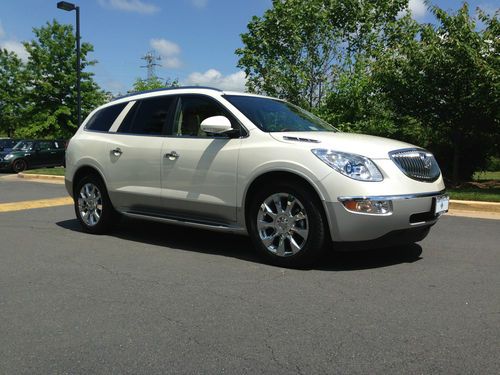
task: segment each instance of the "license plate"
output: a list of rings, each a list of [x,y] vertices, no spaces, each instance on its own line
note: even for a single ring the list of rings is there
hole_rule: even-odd
[[[436,215],[444,213],[448,211],[449,207],[449,196],[443,195],[441,196],[437,196],[435,199],[435,212],[434,212]]]

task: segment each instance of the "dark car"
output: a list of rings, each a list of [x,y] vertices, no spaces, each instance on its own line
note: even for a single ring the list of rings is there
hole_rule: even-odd
[[[4,139],[0,139],[0,153],[7,153],[11,151],[12,149],[19,141],[18,139],[12,139],[6,138]]]
[[[27,169],[35,168],[59,166],[64,165],[65,157],[65,141],[61,140],[21,140],[8,152],[0,152],[0,169],[10,170],[17,173]]]

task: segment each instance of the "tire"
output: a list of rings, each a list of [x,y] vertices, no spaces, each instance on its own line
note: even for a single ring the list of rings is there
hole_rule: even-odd
[[[326,223],[322,213],[322,207],[316,195],[308,189],[300,184],[285,181],[268,186],[259,188],[257,192],[252,196],[248,206],[247,224],[250,237],[255,247],[267,262],[279,266],[289,268],[306,268],[311,266],[319,260],[324,250],[327,237]]]
[[[22,172],[28,168],[28,165],[26,160],[24,159],[15,159],[12,165],[12,169],[14,173],[18,173]]]
[[[104,234],[108,232],[116,222],[118,216],[109,198],[106,187],[100,178],[93,174],[85,176],[79,180],[75,186],[74,195],[74,207],[77,218],[85,232],[96,234]]]

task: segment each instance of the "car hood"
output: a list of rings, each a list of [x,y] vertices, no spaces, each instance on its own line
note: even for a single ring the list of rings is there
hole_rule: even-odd
[[[361,134],[337,132],[276,132],[274,133],[268,133],[275,139],[281,142],[307,145],[310,149],[317,148],[321,148],[356,154],[368,157],[372,159],[389,159],[389,152],[400,149],[411,148],[416,148],[411,144],[386,138]]]

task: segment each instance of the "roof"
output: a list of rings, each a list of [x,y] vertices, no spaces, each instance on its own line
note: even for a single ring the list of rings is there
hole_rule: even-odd
[[[173,91],[187,89],[200,89],[211,90],[219,92],[223,92],[224,91],[216,88],[204,86],[182,86],[180,87],[174,87],[155,89],[136,92],[114,98],[112,101],[116,101],[121,99],[140,95],[150,93],[168,91]]]

